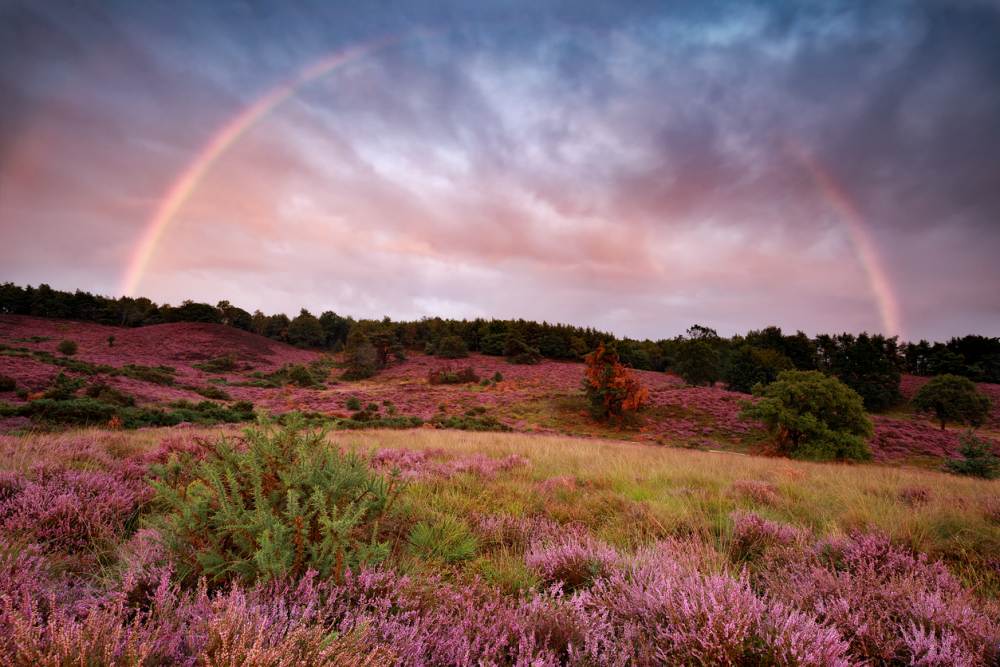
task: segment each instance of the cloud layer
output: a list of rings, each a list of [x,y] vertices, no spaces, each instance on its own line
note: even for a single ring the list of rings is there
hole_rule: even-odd
[[[116,293],[141,235],[176,178],[226,123],[265,93],[329,54],[391,34],[399,40],[311,82],[253,126],[212,165],[172,221],[137,290],[160,301],[228,299],[248,307],[293,312],[301,305],[363,316],[516,316],[593,325],[631,336],[665,337],[699,321],[729,333],[772,323],[812,331],[885,329],[866,266],[838,208],[796,155],[809,154],[855,207],[898,301],[906,338],[1000,332],[1000,14],[988,5],[865,3],[791,4],[701,3],[680,11],[581,3],[543,12],[526,5],[404,4],[394,11],[274,3],[112,4],[15,3],[0,10],[0,121],[0,279]]]

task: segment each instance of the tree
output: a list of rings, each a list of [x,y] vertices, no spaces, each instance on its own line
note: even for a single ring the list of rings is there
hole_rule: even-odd
[[[887,338],[880,334],[871,335],[863,333],[856,337],[845,333],[837,336],[821,335],[816,339],[821,369],[834,375],[862,396],[866,409],[874,411],[883,410],[897,404],[901,399],[900,389],[902,360],[895,337]]]
[[[961,436],[959,452],[962,458],[953,458],[948,460],[945,465],[946,469],[953,473],[990,479],[1000,478],[1000,459],[992,453],[987,441],[977,438],[973,433],[969,432]]]
[[[730,357],[722,378],[726,383],[729,390],[747,393],[751,393],[755,385],[759,384],[765,386],[775,381],[780,373],[787,370],[792,370],[794,366],[790,359],[781,353],[773,349],[759,348],[743,345]]]
[[[761,398],[756,404],[746,403],[740,417],[759,420],[764,423],[782,453],[799,458],[866,460],[872,456],[865,440],[873,434],[873,424],[865,412],[862,397],[837,379],[817,371],[784,371],[775,382],[754,392]]]
[[[600,344],[596,350],[585,357],[586,368],[583,386],[590,404],[591,414],[598,420],[622,419],[642,408],[648,401],[648,390],[640,385],[639,381],[619,360],[617,352]]]
[[[512,334],[508,336],[505,346],[504,353],[509,363],[530,365],[539,363],[542,359],[539,350],[529,345],[521,338]]]
[[[324,346],[326,342],[326,335],[319,320],[305,309],[302,309],[299,315],[290,322],[287,333],[288,341],[293,345],[300,347],[315,348]]]
[[[331,311],[324,311],[319,318],[320,323],[324,331],[326,338],[326,346],[332,348],[338,348],[344,345],[350,330],[352,322],[349,318],[342,317]]]
[[[438,343],[436,347],[435,354],[442,358],[451,359],[464,358],[469,356],[468,347],[465,342],[461,337],[452,335],[443,337]]]
[[[678,351],[675,361],[675,370],[688,384],[696,386],[703,385],[712,385],[720,378],[720,361],[718,352],[706,338],[704,336],[683,341]]]
[[[346,369],[341,378],[347,380],[357,380],[371,377],[378,369],[377,351],[363,331],[355,327],[348,337],[345,352]]]
[[[967,378],[950,374],[936,376],[921,388],[913,399],[913,405],[920,412],[933,412],[943,431],[947,422],[956,422],[977,426],[982,424],[990,409],[990,399],[978,391],[976,385]]]
[[[234,306],[228,300],[221,300],[216,306],[222,317],[222,323],[232,327],[247,331],[253,330],[253,316],[244,309]]]

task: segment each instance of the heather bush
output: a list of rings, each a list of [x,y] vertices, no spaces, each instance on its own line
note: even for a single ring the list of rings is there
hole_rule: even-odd
[[[804,532],[794,527],[769,520],[751,512],[735,512],[731,515],[732,525],[732,535],[729,547],[730,557],[737,562],[753,561],[761,556],[770,548],[791,546],[804,539]]]
[[[946,469],[956,474],[965,475],[989,479],[1000,477],[1000,459],[992,453],[989,443],[977,437],[971,431],[961,435],[959,452],[962,457],[949,459],[946,463]]]
[[[13,391],[16,389],[17,383],[15,379],[10,377],[6,375],[0,374],[0,392],[9,391]]]
[[[744,406],[741,417],[756,419],[763,422],[776,442],[781,452],[798,458],[866,460],[871,457],[865,439],[873,434],[873,424],[866,414],[860,396],[837,379],[816,371],[786,371],[773,383],[757,392],[761,400]]]
[[[434,520],[420,522],[413,526],[408,537],[408,542],[411,552],[423,558],[451,563],[469,559],[475,556],[478,544],[475,537],[464,523],[454,517],[446,515]]]
[[[760,480],[738,480],[731,485],[731,493],[738,498],[749,500],[758,505],[774,506],[780,503],[780,496],[777,489],[770,483]]]
[[[955,422],[976,426],[981,425],[989,413],[991,404],[989,398],[978,391],[975,384],[967,378],[955,375],[941,375],[933,378],[918,391],[912,402],[915,408],[921,412],[932,412],[944,431],[947,422]]]
[[[601,420],[626,418],[640,409],[648,402],[649,394],[648,390],[641,386],[637,378],[621,364],[615,350],[605,348],[603,344],[585,358],[586,366],[583,387],[589,402],[591,415]]]
[[[525,561],[529,569],[535,572],[544,583],[561,585],[567,590],[575,590],[587,586],[595,579],[608,575],[618,563],[618,555],[615,550],[581,530],[568,530],[557,536],[545,538],[532,544],[525,556]]]
[[[451,335],[441,338],[437,343],[435,347],[435,355],[442,358],[451,359],[464,358],[469,356],[468,348],[465,340],[458,336]]]
[[[72,356],[76,354],[78,350],[78,345],[75,341],[69,340],[63,340],[58,344],[57,349],[59,352],[65,356]]]
[[[379,522],[398,491],[396,482],[373,473],[362,459],[324,444],[325,432],[303,432],[294,425],[285,428],[261,427],[247,430],[240,444],[222,437],[198,463],[191,482],[179,487],[160,481],[155,482],[156,501],[166,514],[155,523],[174,558],[181,578],[187,581],[202,575],[215,584],[234,579],[249,581],[304,574],[310,568],[325,576],[341,577],[345,569],[383,560],[388,548],[379,531]]]

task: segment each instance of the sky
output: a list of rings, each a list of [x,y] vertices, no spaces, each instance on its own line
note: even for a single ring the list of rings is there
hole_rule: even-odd
[[[727,335],[773,324],[807,333],[875,330],[914,341],[974,333],[1000,336],[1000,4],[993,2],[508,2],[249,2],[0,0],[0,281],[150,297],[159,302],[228,300],[250,310],[296,314],[301,307],[362,317],[519,317],[592,326],[630,337],[666,338],[698,322]]]

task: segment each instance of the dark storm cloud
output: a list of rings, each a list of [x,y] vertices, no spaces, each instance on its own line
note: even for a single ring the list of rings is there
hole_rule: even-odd
[[[157,299],[222,298],[271,309],[327,308],[364,315],[525,316],[599,325],[628,335],[669,336],[700,320],[727,332],[772,323],[811,331],[883,327],[852,236],[797,155],[809,154],[860,214],[900,302],[907,337],[999,332],[1000,175],[1000,12],[989,3],[632,3],[353,3],[0,3],[0,279],[115,292],[134,244],[174,179],[227,121],[268,90],[330,53],[388,35],[401,39],[310,84],[239,139],[211,168],[177,216],[139,290]]]

